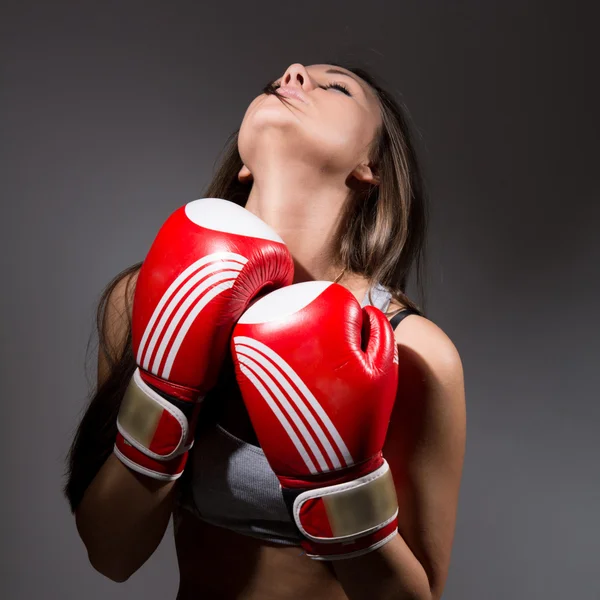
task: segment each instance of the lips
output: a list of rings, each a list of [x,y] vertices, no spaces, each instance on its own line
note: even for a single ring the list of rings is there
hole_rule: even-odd
[[[295,99],[300,101],[304,103],[308,103],[305,94],[300,90],[296,88],[287,86],[282,86],[277,89],[277,93],[285,97]]]

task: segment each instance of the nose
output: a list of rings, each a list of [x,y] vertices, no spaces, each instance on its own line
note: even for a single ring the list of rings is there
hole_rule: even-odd
[[[299,63],[294,63],[288,67],[283,76],[281,82],[281,86],[289,86],[293,87],[296,86],[306,90],[311,88],[312,84],[310,77],[305,67]]]

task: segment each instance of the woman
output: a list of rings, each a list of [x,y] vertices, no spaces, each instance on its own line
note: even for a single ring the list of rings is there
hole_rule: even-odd
[[[279,487],[266,462],[230,369],[224,366],[217,386],[204,403],[194,446],[182,477],[174,481],[158,481],[127,468],[113,453],[118,409],[135,367],[131,344],[131,306],[140,264],[121,272],[106,289],[99,308],[98,388],[84,416],[71,448],[66,492],[93,567],[114,581],[124,581],[140,568],[157,547],[173,514],[180,575],[179,599],[210,598],[336,599],[441,598],[449,566],[465,443],[465,408],[461,358],[450,340],[403,292],[412,266],[420,267],[426,228],[426,206],[419,169],[404,113],[364,70],[325,64],[308,66],[293,64],[252,102],[206,195],[233,201],[259,217],[280,235],[294,259],[294,283],[312,280],[337,281],[361,303],[377,305],[391,319],[399,356],[397,396],[382,452],[390,465],[398,501],[398,534],[378,549],[345,560],[311,561],[300,549],[298,534],[278,493]]]

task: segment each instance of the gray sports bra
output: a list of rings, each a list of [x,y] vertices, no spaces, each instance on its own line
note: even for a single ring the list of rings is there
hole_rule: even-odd
[[[180,508],[190,511],[201,520],[242,534],[285,545],[299,545],[300,538],[283,501],[278,480],[271,469],[261,448],[237,438],[215,422],[204,428],[196,438],[181,485],[179,504]],[[386,312],[392,296],[382,286],[373,286],[362,302],[363,307],[370,304]],[[393,317],[392,322],[394,328],[403,317],[416,312],[408,309]],[[175,511],[174,516],[174,527],[178,528],[179,520]]]

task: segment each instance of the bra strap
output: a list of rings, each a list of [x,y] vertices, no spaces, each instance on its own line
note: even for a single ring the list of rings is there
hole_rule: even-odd
[[[408,316],[412,314],[419,314],[419,312],[413,309],[409,308],[405,308],[392,317],[390,320],[392,327],[395,330],[403,319]]]

